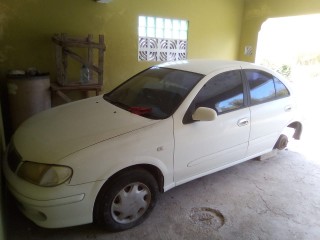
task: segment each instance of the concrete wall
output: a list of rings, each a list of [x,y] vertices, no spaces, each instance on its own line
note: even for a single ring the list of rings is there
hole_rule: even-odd
[[[137,62],[137,27],[139,15],[155,16],[169,18],[185,19],[189,20],[188,50],[188,58],[212,58],[233,59],[237,58],[240,38],[243,12],[244,0],[201,0],[197,1],[185,0],[164,0],[160,1],[154,0],[114,0],[108,4],[97,3],[93,0],[23,0],[2,0],[0,4],[0,66],[2,79],[8,69],[25,69],[33,66],[42,71],[49,71],[53,80],[55,76],[55,69],[54,48],[50,37],[55,33],[66,33],[79,36],[84,36],[90,33],[95,35],[104,34],[107,47],[105,57],[106,61],[105,68],[105,90],[109,90],[137,72],[155,63]],[[80,73],[75,72],[77,78]]]
[[[245,0],[245,6],[242,29],[241,40],[239,50],[239,59],[241,60],[253,62],[255,61],[255,50],[256,50],[258,34],[261,28],[261,25],[269,18],[295,16],[311,14],[316,14],[320,13],[320,0],[307,0],[309,1],[300,0]],[[254,47],[254,51],[253,55],[249,56],[244,56],[244,48],[249,45]]]

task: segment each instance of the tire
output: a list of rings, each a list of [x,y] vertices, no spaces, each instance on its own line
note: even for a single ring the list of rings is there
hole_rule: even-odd
[[[281,134],[278,139],[274,147],[274,149],[283,150],[287,147],[288,143],[288,137],[286,135],[282,134]]]
[[[93,217],[95,223],[103,227],[109,231],[121,231],[129,229],[142,223],[150,214],[156,203],[158,194],[159,194],[158,185],[154,177],[147,171],[143,169],[133,169],[131,170],[125,171],[106,183],[101,189],[96,199],[94,208]]]

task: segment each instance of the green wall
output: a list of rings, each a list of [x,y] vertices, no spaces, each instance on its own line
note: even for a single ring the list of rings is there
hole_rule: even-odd
[[[240,39],[244,0],[200,0],[196,1],[186,0],[114,0],[108,4],[103,4],[90,0],[1,0],[0,5],[0,68],[2,80],[9,69],[25,69],[29,67],[35,67],[44,72],[50,72],[51,78],[55,79],[55,62],[54,47],[51,41],[51,36],[55,33],[65,33],[77,36],[84,36],[91,32],[95,37],[99,34],[104,34],[107,47],[105,55],[105,61],[104,90],[109,90],[139,71],[155,63],[137,62],[137,25],[139,15],[155,16],[171,18],[185,19],[189,20],[188,51],[188,58],[200,58],[237,59],[238,49]]]
[[[30,67],[35,67],[42,72],[50,72],[51,80],[55,80],[55,49],[51,39],[52,35],[56,33],[65,33],[75,36],[85,36],[91,32],[96,38],[98,34],[104,34],[107,47],[105,57],[104,91],[108,91],[137,72],[155,63],[137,61],[137,32],[138,16],[141,15],[183,19],[189,20],[188,51],[188,58],[198,58],[237,59],[238,47],[240,39],[244,0],[200,0],[196,1],[186,0],[114,0],[108,4],[101,4],[91,0],[0,0],[0,96],[4,112],[5,128],[9,120],[7,115],[8,109],[6,98],[6,88],[5,77],[8,71],[14,69],[20,69],[24,70]],[[3,225],[0,218],[0,239]],[[0,195],[0,212],[2,212],[2,201]],[[74,73],[75,77],[79,77],[79,71]],[[0,136],[4,134],[1,128]],[[4,129],[8,132],[8,127]]]
[[[25,69],[29,67],[35,67],[44,72],[50,72],[52,81],[55,77],[55,63],[54,46],[50,39],[54,33],[66,33],[71,35],[84,36],[90,33],[95,35],[104,34],[107,47],[105,57],[104,91],[108,91],[135,73],[155,63],[137,62],[137,21],[139,15],[184,19],[189,20],[188,50],[188,58],[239,59],[249,61],[254,61],[255,53],[251,56],[243,56],[244,46],[249,45],[256,47],[258,33],[263,22],[270,17],[292,16],[306,14],[320,13],[320,0],[200,0],[196,1],[188,0],[115,0],[108,4],[99,4],[92,0],[0,0],[0,95],[1,99],[5,93],[5,75],[9,69]],[[7,105],[3,104],[5,110]],[[2,225],[0,220],[0,231]]]
[[[250,45],[256,50],[258,34],[261,28],[261,25],[269,18],[295,16],[310,14],[316,14],[320,13],[320,0],[307,0],[309,1],[301,0],[245,0],[245,4],[242,30],[240,47],[239,50],[239,59],[241,60],[253,62],[255,61],[255,51],[252,56],[244,56],[244,50],[245,46]]]

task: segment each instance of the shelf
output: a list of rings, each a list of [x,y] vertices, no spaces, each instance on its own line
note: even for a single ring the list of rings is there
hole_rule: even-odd
[[[56,82],[51,84],[51,90],[67,102],[72,100],[62,91],[95,91],[97,96],[102,88],[103,83],[104,63],[104,53],[106,48],[103,35],[99,35],[97,42],[94,42],[92,33],[85,37],[71,37],[64,34],[56,34],[52,37],[56,50],[56,55],[57,77]],[[89,69],[89,76],[90,82],[87,84],[80,84],[80,73],[79,76],[79,80],[71,81],[68,77],[68,64],[69,58],[79,63],[79,73],[82,66],[84,66]],[[83,48],[87,49],[87,53],[85,57],[81,56],[83,52]],[[94,64],[95,61],[98,64]],[[97,51],[97,54],[94,52]]]

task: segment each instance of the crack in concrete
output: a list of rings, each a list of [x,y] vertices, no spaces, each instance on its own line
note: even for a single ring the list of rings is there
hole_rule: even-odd
[[[307,223],[303,223],[293,218],[296,216],[294,214],[290,214],[281,209],[277,208],[273,209],[275,208],[270,207],[265,199],[259,194],[259,195],[261,199],[264,203],[264,204],[267,209],[264,213],[268,211],[269,211],[275,215],[278,216],[283,217],[290,221],[299,225],[308,226],[310,226],[311,225]],[[320,224],[315,223],[316,226],[320,226]]]
[[[265,193],[265,190],[261,188],[254,182],[252,182],[255,186],[257,188],[263,192]]]
[[[263,198],[261,194],[258,193],[260,198],[263,201],[265,208],[266,206],[266,210],[258,212],[257,210],[255,211],[259,214],[264,214],[269,211],[270,212],[275,215],[278,216],[285,218],[290,221],[299,225],[308,226],[310,226],[310,224],[301,222],[293,218],[296,216],[294,214],[290,214],[281,209],[277,208],[273,208],[269,206],[268,202]],[[254,185],[260,190],[265,193],[266,192],[255,183],[253,182]],[[249,209],[253,209],[252,207],[247,204],[246,204]],[[313,205],[314,208],[320,209],[319,207]],[[316,226],[320,226],[320,224],[315,223]],[[273,195],[268,195],[271,196]],[[261,228],[260,230],[262,230]]]
[[[260,195],[262,194],[259,194],[260,199],[264,202],[264,204],[268,211],[269,211],[275,215],[280,216],[285,218],[290,219],[290,217],[294,217],[295,215],[287,213],[283,210],[278,208],[274,208],[270,207],[266,200]]]

